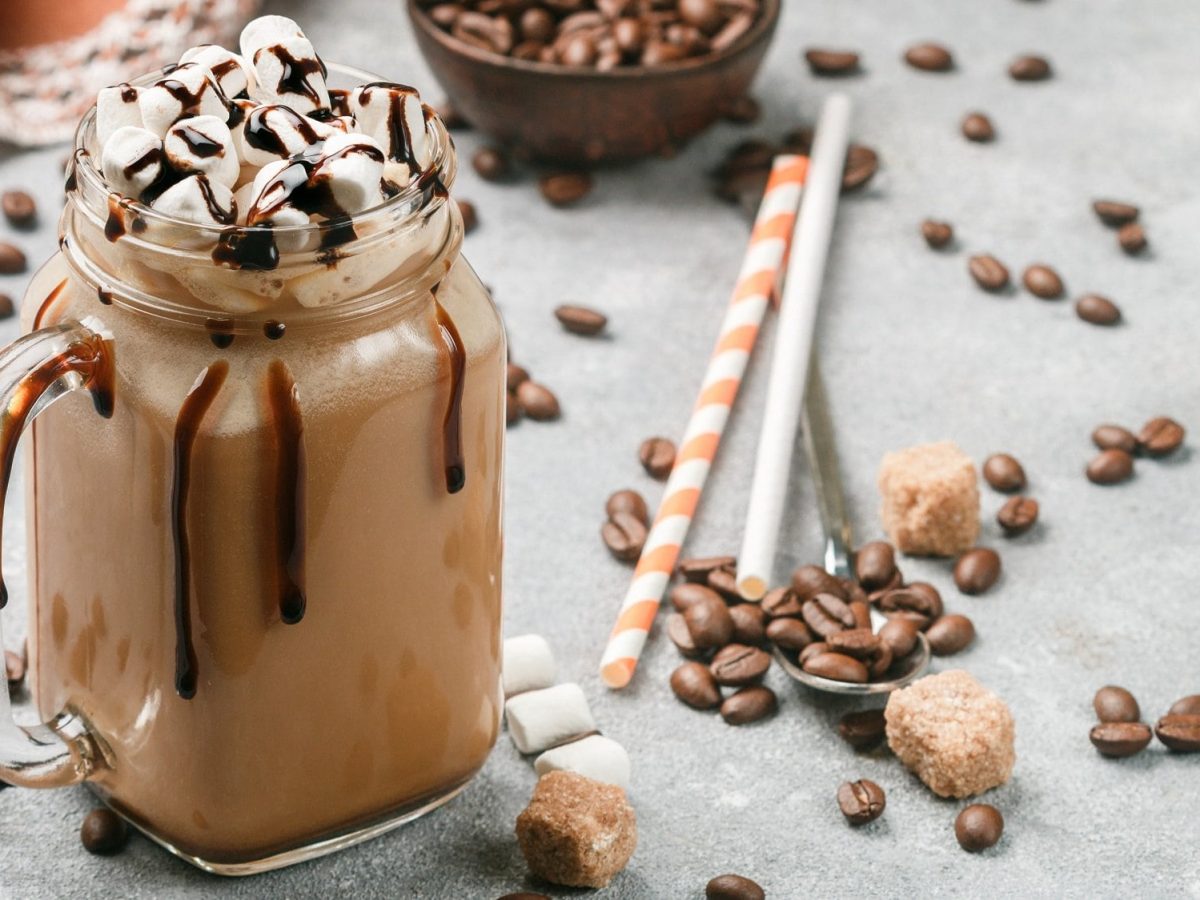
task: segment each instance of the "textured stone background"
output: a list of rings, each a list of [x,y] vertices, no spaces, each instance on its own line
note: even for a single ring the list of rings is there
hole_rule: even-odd
[[[510,186],[482,185],[467,167],[456,190],[479,205],[482,222],[466,251],[503,306],[517,359],[559,392],[566,414],[559,425],[524,423],[510,433],[505,621],[509,634],[539,630],[554,644],[564,678],[581,682],[604,729],[631,750],[640,849],[605,897],[698,898],[708,877],[731,869],[756,877],[772,896],[1200,897],[1200,757],[1169,756],[1160,746],[1123,763],[1101,760],[1087,742],[1092,691],[1110,681],[1130,687],[1153,718],[1179,695],[1200,690],[1195,576],[1200,520],[1200,467],[1190,447],[1169,462],[1140,464],[1131,484],[1103,490],[1083,480],[1090,428],[1104,419],[1136,426],[1155,413],[1174,414],[1200,439],[1198,180],[1200,145],[1200,6],[1188,0],[981,0],[977,1],[792,0],[756,91],[767,116],[750,130],[723,124],[673,159],[600,174],[595,195],[574,212],[545,208],[528,179]],[[728,146],[750,133],[776,134],[812,117],[834,82],[813,80],[798,57],[809,44],[861,49],[866,74],[837,84],[857,100],[854,135],[879,149],[885,168],[866,192],[846,199],[839,217],[820,334],[855,530],[864,539],[879,535],[873,473],[884,451],[924,440],[954,439],[979,459],[1002,448],[1024,460],[1045,524],[1023,540],[1003,542],[990,518],[1002,499],[984,490],[985,542],[1003,546],[1005,578],[986,598],[959,598],[942,562],[905,562],[905,572],[932,580],[976,623],[981,638],[957,660],[1010,702],[1017,720],[1018,762],[1012,782],[989,796],[1008,820],[1003,843],[979,857],[960,852],[951,831],[959,804],[935,799],[888,756],[855,757],[832,731],[846,704],[818,699],[771,673],[783,707],[775,720],[738,731],[674,702],[665,683],[676,652],[657,635],[631,690],[608,694],[593,673],[629,571],[608,559],[596,536],[606,494],[626,485],[659,495],[635,462],[635,447],[647,434],[680,432],[741,254],[746,230],[737,213],[710,198],[706,176]],[[493,897],[528,885],[510,828],[535,780],[504,736],[479,780],[445,810],[377,841],[320,861],[250,880],[216,881],[137,838],[114,860],[83,853],[75,831],[93,800],[85,790],[0,792],[0,894],[17,898],[102,896]],[[441,95],[416,53],[400,0],[279,1],[271,9],[297,16],[327,58],[354,62]],[[733,552],[738,545],[763,394],[763,356],[754,367],[690,543],[695,552]],[[993,251],[1015,271],[1036,260],[1056,265],[1073,295],[1098,289],[1122,304],[1128,324],[1107,332],[1079,322],[1067,303],[979,293],[965,272],[969,252]],[[778,572],[816,558],[820,544],[811,488],[798,464]],[[1088,207],[1100,194],[1140,203],[1153,252],[1126,259]],[[876,825],[852,832],[835,807],[836,784],[854,776],[875,779],[888,790],[888,811]],[[46,211],[57,208],[59,149],[3,158],[0,185],[30,184]],[[549,311],[563,300],[594,304],[611,314],[611,338],[592,342],[562,333]],[[958,72],[921,74],[900,63],[903,48],[923,38],[944,41],[958,54]],[[1057,76],[1045,84],[1014,84],[1004,73],[1010,59],[1029,50],[1050,56]],[[928,252],[915,228],[927,214],[952,220],[960,236],[954,252]],[[968,145],[956,130],[962,114],[976,107],[992,115],[1000,136],[993,146]],[[5,572],[20,586],[21,526],[14,510],[6,536]],[[53,250],[52,229],[15,238],[39,262]],[[4,616],[11,646],[21,639],[21,597]],[[24,278],[2,278],[0,290],[20,295]],[[480,139],[462,134],[459,147],[468,155]]]

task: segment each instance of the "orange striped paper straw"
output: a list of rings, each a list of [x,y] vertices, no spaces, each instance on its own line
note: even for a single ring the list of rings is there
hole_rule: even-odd
[[[796,220],[802,187],[808,172],[808,158],[799,156],[780,156],[775,160],[736,285],[696,403],[660,505],[600,664],[601,677],[610,688],[622,688],[630,682],[688,531],[765,314],[785,262]]]

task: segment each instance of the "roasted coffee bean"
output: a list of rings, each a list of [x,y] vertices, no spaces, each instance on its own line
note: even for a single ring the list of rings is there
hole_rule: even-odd
[[[724,700],[720,707],[720,713],[725,722],[735,726],[753,723],[774,714],[778,707],[778,699],[771,689],[762,685],[754,685],[740,689]]]
[[[24,680],[26,673],[26,662],[24,656],[14,651],[5,650],[4,655],[6,678],[10,690],[19,687]]]
[[[524,368],[511,362],[507,364],[507,390],[514,391],[518,388],[520,384],[530,379],[529,372]]]
[[[502,896],[497,900],[553,900],[547,895],[540,893],[522,891],[520,892],[510,893]]]
[[[1031,497],[1017,496],[1009,499],[997,513],[996,519],[1006,536],[1013,537],[1023,534],[1028,531],[1036,524],[1039,513],[1039,502]]]
[[[962,593],[976,595],[984,593],[996,583],[1001,573],[1001,560],[999,554],[989,548],[977,547],[962,555],[955,564],[954,571],[955,584]]]
[[[1148,246],[1148,242],[1143,225],[1133,222],[1121,227],[1117,234],[1118,245],[1126,254],[1133,255],[1139,254]]]
[[[993,806],[986,804],[972,804],[963,809],[956,818],[954,827],[957,841],[963,849],[969,852],[978,852],[988,849],[998,843],[1002,836],[1004,823],[1001,813]]]
[[[1149,744],[1153,734],[1149,726],[1139,722],[1109,722],[1095,725],[1091,730],[1089,736],[1092,743],[1101,755],[1113,758],[1122,758],[1132,756],[1141,751]]]
[[[1100,449],[1119,449],[1131,454],[1137,450],[1137,438],[1131,431],[1118,425],[1106,424],[1097,427],[1092,434],[1093,443]]]
[[[810,48],[804,52],[804,57],[812,73],[818,76],[844,76],[858,73],[860,60],[859,54],[855,52],[817,48]]]
[[[457,39],[480,49],[503,55],[508,53],[514,47],[514,33],[510,21],[501,17],[494,17],[471,11],[464,11],[455,18],[450,33]]]
[[[871,629],[871,622],[870,603],[864,600],[852,600],[847,604],[854,618],[856,624],[855,627],[861,629]]]
[[[934,72],[945,72],[953,68],[954,62],[951,52],[941,45],[932,42],[919,44],[909,48],[904,55],[904,60],[911,66],[920,70]]]
[[[1086,474],[1089,480],[1098,485],[1114,485],[1128,480],[1133,474],[1133,456],[1127,452],[1119,449],[1105,449],[1087,465]]]
[[[687,52],[683,47],[663,40],[651,39],[644,46],[641,57],[641,65],[648,67],[662,66],[686,58]]]
[[[853,578],[838,578],[848,602],[852,604],[857,603],[866,604],[869,608],[869,595],[857,581]]]
[[[992,488],[998,491],[1009,493],[1020,490],[1026,486],[1026,476],[1023,468],[1017,458],[1005,453],[1000,453],[989,456],[985,461],[983,467],[983,474],[985,479]]]
[[[552,206],[563,207],[572,206],[585,198],[591,192],[593,185],[592,177],[585,173],[573,172],[544,175],[539,181],[539,187],[542,195]]]
[[[1050,64],[1044,57],[1033,55],[1020,56],[1010,64],[1008,71],[1010,76],[1015,80],[1024,82],[1045,80],[1051,77],[1052,71]]]
[[[531,380],[527,380],[519,385],[516,390],[517,395],[527,416],[536,421],[549,421],[557,419],[561,413],[560,407],[557,399],[551,391],[542,385]]]
[[[993,141],[995,137],[995,130],[991,121],[985,114],[977,112],[971,112],[963,120],[961,127],[963,135],[970,141],[978,143],[984,143]]]
[[[1064,284],[1061,278],[1054,269],[1044,264],[1035,264],[1026,268],[1022,276],[1022,280],[1025,287],[1029,292],[1042,299],[1056,299],[1061,297],[1065,290]]]
[[[879,161],[877,152],[869,147],[852,143],[848,150],[841,185],[842,190],[846,192],[857,190],[870,181],[878,171]]]
[[[0,242],[0,274],[19,274],[24,272],[28,266],[25,254],[17,247],[9,243]]]
[[[721,114],[722,118],[735,124],[746,125],[754,123],[760,119],[762,111],[759,102],[749,95],[744,95],[724,102],[721,106]]]
[[[837,792],[837,801],[841,811],[849,823],[856,826],[869,823],[877,819],[883,813],[886,803],[884,791],[875,783],[869,780],[863,779],[857,781],[842,783]]]
[[[838,732],[843,740],[857,750],[871,749],[881,743],[886,733],[886,722],[883,709],[873,709],[847,713],[842,716],[838,726]]]
[[[1109,685],[1097,690],[1093,700],[1093,707],[1098,720],[1103,723],[1121,722],[1130,723],[1139,722],[1141,717],[1139,704],[1131,692],[1119,686]]]
[[[771,656],[759,648],[738,644],[728,644],[716,653],[710,665],[710,670],[719,685],[733,687],[740,687],[759,682],[770,668]]]
[[[672,613],[667,617],[666,628],[668,636],[681,654],[685,657],[691,659],[702,659],[707,657],[708,651],[695,646],[682,613]]]
[[[1200,694],[1193,694],[1181,698],[1174,703],[1168,711],[1168,715],[1200,715]]]
[[[1138,452],[1151,457],[1163,457],[1171,454],[1181,446],[1185,437],[1185,428],[1172,418],[1160,416],[1152,419],[1143,426],[1137,437]]]
[[[801,615],[803,604],[794,590],[785,588],[777,588],[768,592],[763,598],[760,605],[767,617],[773,620],[785,617],[797,617]]]
[[[681,612],[698,603],[723,602],[721,596],[706,586],[694,583],[686,582],[673,586],[669,592],[669,598],[674,608]]]
[[[706,579],[707,586],[714,590],[730,603],[742,602],[742,598],[737,586],[736,566],[731,564],[726,566],[718,567],[709,572]]]
[[[819,566],[813,565],[804,565],[797,568],[792,574],[791,580],[792,588],[802,601],[809,599],[820,593],[831,594],[844,600],[848,599],[843,586],[838,578],[827,572]]]
[[[855,557],[855,575],[863,589],[867,591],[874,591],[887,586],[895,575],[896,569],[894,548],[887,541],[872,541],[860,547]]]
[[[765,630],[766,638],[779,647],[786,650],[799,651],[815,642],[816,638],[808,627],[800,619],[790,618],[777,618],[768,622]]]
[[[823,641],[818,640],[803,648],[797,655],[797,660],[801,667],[814,658],[829,651],[828,645]]]
[[[759,605],[752,603],[739,603],[730,607],[730,614],[734,623],[733,639],[736,643],[754,646],[762,645],[766,639],[766,617]]]
[[[954,235],[953,227],[949,223],[928,219],[921,223],[920,229],[922,236],[931,249],[943,249],[953,241]]]
[[[802,617],[811,630],[823,637],[854,627],[857,623],[852,612],[844,601],[832,594],[822,593],[803,603],[801,611]]]
[[[432,20],[441,27],[448,30],[452,27],[455,21],[463,11],[463,6],[459,3],[439,3],[432,6],[428,12]]]
[[[478,214],[475,206],[471,201],[460,199],[456,199],[456,204],[458,208],[463,222],[464,234],[470,234],[476,229],[479,223]]]
[[[970,619],[960,614],[946,614],[934,621],[926,631],[926,635],[934,655],[942,656],[955,654],[966,648],[975,639],[975,629]]]
[[[1155,727],[1155,733],[1161,743],[1176,752],[1200,752],[1200,714],[1170,714],[1159,719]]]
[[[732,16],[728,21],[712,38],[711,47],[714,52],[720,52],[731,46],[750,30],[756,18],[757,7],[755,6],[753,11],[740,12]]]
[[[1108,200],[1095,200],[1092,205],[1096,214],[1105,225],[1112,227],[1120,227],[1137,220],[1140,211],[1137,206],[1121,202]]]
[[[634,562],[640,557],[648,533],[646,525],[635,515],[625,512],[618,511],[602,526],[601,533],[602,539],[615,559],[626,562]]]
[[[507,155],[499,148],[489,146],[480,149],[472,156],[472,164],[479,177],[489,181],[499,181],[510,175],[511,169]]]
[[[557,27],[557,23],[553,15],[546,9],[534,6],[524,11],[518,20],[520,33],[524,40],[542,43],[548,43],[554,38]]]
[[[591,68],[596,66],[599,56],[598,49],[592,35],[586,32],[581,32],[564,36],[557,61],[562,65],[573,68]]]
[[[736,558],[731,556],[718,556],[716,557],[690,558],[682,560],[677,564],[676,572],[688,582],[699,583],[706,583],[709,575],[712,571],[726,567],[733,567],[736,563]]]
[[[676,697],[686,704],[696,709],[705,710],[720,706],[722,698],[717,682],[709,668],[700,662],[687,662],[675,669],[670,676],[670,686]]]
[[[1098,294],[1088,294],[1081,297],[1076,301],[1075,308],[1076,313],[1079,318],[1091,324],[1105,326],[1116,325],[1121,319],[1121,312],[1119,307],[1108,298]]]
[[[943,606],[939,594],[935,591],[930,594],[911,585],[890,591],[881,596],[878,603],[880,609],[891,616],[895,615],[912,621],[919,629],[923,629],[942,614]]]
[[[719,599],[715,601],[694,603],[685,610],[683,614],[693,641],[697,648],[706,649],[723,647],[731,641],[734,627],[733,620],[725,603]]]
[[[84,848],[90,853],[98,855],[111,855],[120,851],[126,844],[128,837],[128,830],[125,822],[114,812],[106,808],[98,808],[88,813],[81,826],[80,837]]]
[[[601,333],[607,325],[607,317],[598,311],[586,307],[574,305],[562,305],[555,309],[554,314],[562,326],[568,331],[575,334],[586,336],[593,336]]]
[[[841,653],[859,660],[869,660],[876,654],[881,643],[881,639],[867,628],[854,627],[847,630],[830,633],[825,638],[831,652]]]
[[[806,673],[836,681],[850,683],[867,683],[870,674],[864,663],[844,654],[827,651],[813,656],[804,662],[802,668]]]
[[[625,489],[613,493],[608,499],[605,507],[606,513],[610,518],[620,511],[632,515],[645,525],[649,526],[649,517],[648,508],[645,500],[637,491]]]
[[[11,297],[6,294],[0,294],[0,320],[11,318],[15,312],[15,307]]]
[[[711,879],[706,886],[705,900],[765,900],[766,895],[764,890],[757,883],[746,877],[734,874],[724,874]]]
[[[677,5],[679,15],[685,23],[710,35],[716,32],[724,23],[725,17],[717,0],[678,0]]]
[[[37,206],[31,195],[22,190],[10,190],[4,192],[0,200],[0,208],[11,225],[18,228],[29,228],[36,224],[37,214]]]
[[[993,256],[985,254],[972,256],[969,260],[968,267],[971,275],[980,288],[990,292],[998,292],[1003,290],[1009,285],[1009,273],[1006,267],[997,259]]]
[[[881,640],[891,648],[895,659],[900,659],[910,654],[917,644],[919,631],[917,624],[912,619],[901,617],[895,617],[890,619],[881,628],[878,633]]]
[[[520,420],[524,415],[524,411],[514,391],[509,390],[506,395],[506,425],[511,426]]]
[[[675,462],[676,452],[675,444],[667,438],[657,437],[651,437],[642,442],[639,448],[639,459],[646,472],[652,477],[658,480],[664,480],[669,476]]]

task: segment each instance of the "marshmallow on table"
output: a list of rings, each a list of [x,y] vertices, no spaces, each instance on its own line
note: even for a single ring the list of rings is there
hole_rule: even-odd
[[[138,92],[138,103],[144,127],[163,137],[172,124],[182,118],[209,115],[215,116],[225,121],[229,114],[225,98],[210,77],[208,70],[195,63],[186,63],[179,66],[153,84],[142,88]]]
[[[350,97],[350,108],[356,119],[359,131],[376,139],[384,149],[389,161],[386,171],[387,177],[404,185],[429,165],[432,149],[426,133],[424,108],[416,89],[399,84],[385,85],[372,84],[355,88]]]
[[[169,128],[163,141],[163,146],[168,161],[176,172],[204,174],[212,181],[232,189],[240,177],[240,165],[229,128],[221,118],[206,115],[183,119],[177,122]]]
[[[231,224],[235,218],[233,195],[228,187],[218,182],[213,182],[203,175],[192,175],[183,179],[169,188],[151,203],[151,208],[165,215],[197,224],[214,226]]]
[[[223,47],[213,44],[205,44],[188,49],[180,58],[180,63],[194,63],[207,69],[227,98],[231,99],[249,91],[253,86],[253,70],[242,57]]]
[[[504,693],[506,698],[525,692],[545,688],[554,684],[556,665],[551,649],[543,637],[534,633],[506,639],[503,644],[502,676]]]
[[[536,759],[534,768],[539,777],[553,771],[571,771],[597,781],[616,785],[625,789],[629,787],[631,768],[629,757],[623,746],[614,740],[601,735],[592,735],[581,740],[563,745],[545,752]]]
[[[143,128],[131,125],[122,127],[113,132],[104,143],[101,155],[101,167],[103,175],[110,189],[126,197],[137,198],[160,177],[163,167],[163,143],[157,135]]]
[[[597,730],[583,690],[577,684],[569,683],[520,694],[506,701],[505,709],[511,740],[522,754],[538,753]]]
[[[285,104],[302,114],[329,107],[329,96],[322,66],[311,43],[303,36],[284,38],[257,49],[252,57],[256,84],[256,96],[265,102]]]
[[[103,147],[117,130],[127,126],[143,127],[143,121],[138,99],[139,89],[126,83],[100,89],[97,98],[96,131],[98,142]]]

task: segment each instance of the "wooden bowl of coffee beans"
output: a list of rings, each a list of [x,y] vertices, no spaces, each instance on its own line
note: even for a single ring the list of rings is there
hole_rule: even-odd
[[[669,153],[743,103],[777,26],[782,0],[458,0],[407,0],[419,46],[456,112],[478,129],[510,147],[520,157],[563,164],[588,165]]]

